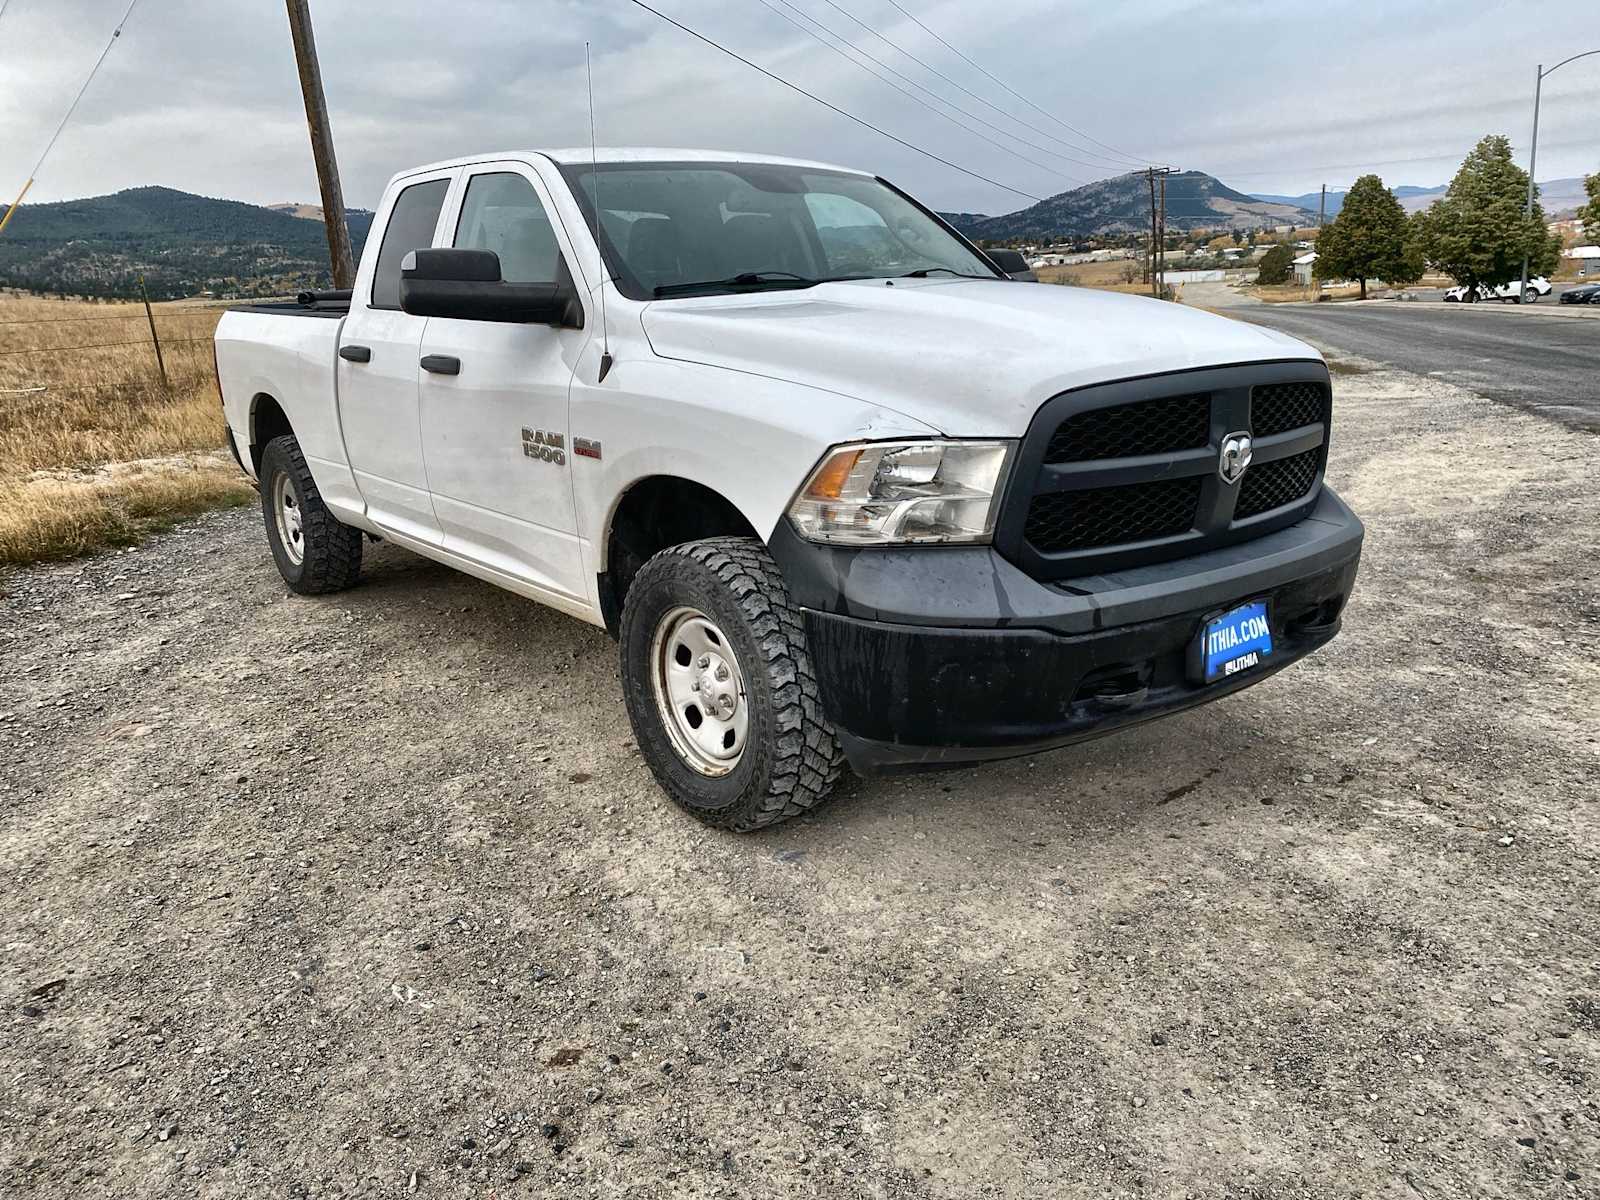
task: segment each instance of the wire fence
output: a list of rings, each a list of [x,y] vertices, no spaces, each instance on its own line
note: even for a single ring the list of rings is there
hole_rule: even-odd
[[[198,336],[196,321],[211,327],[220,316],[221,308],[161,309],[136,303],[129,311],[100,314],[64,313],[58,316],[0,316],[0,415],[7,417],[89,398],[95,403],[148,402],[171,397],[212,372],[210,356],[197,353],[199,345],[213,341],[210,329]]]

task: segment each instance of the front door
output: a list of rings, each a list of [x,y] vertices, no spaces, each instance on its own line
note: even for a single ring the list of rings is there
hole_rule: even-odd
[[[401,312],[399,301],[400,264],[409,250],[431,247],[454,173],[422,177],[398,191],[383,229],[381,246],[370,278],[359,279],[342,331],[337,370],[337,393],[345,446],[355,479],[372,521],[384,530],[437,546],[442,537],[428,489],[418,416],[419,349],[427,319]]]
[[[570,475],[572,464],[568,425],[569,390],[579,353],[589,335],[584,329],[435,317],[427,321],[420,354],[454,360],[455,373],[422,372],[420,388],[420,425],[428,479],[444,547],[562,598],[587,597]],[[444,240],[457,248],[492,250],[500,257],[502,278],[509,282],[544,283],[567,279],[563,234],[550,218],[542,183],[524,164],[505,163],[476,166],[467,175],[452,234]]]

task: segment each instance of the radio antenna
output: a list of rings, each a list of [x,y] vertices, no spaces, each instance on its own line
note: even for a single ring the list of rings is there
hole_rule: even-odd
[[[594,179],[594,234],[596,247],[601,260],[600,299],[599,303],[602,339],[602,351],[597,382],[603,382],[610,370],[614,361],[609,351],[609,333],[606,315],[606,290],[608,273],[601,241],[600,177],[595,126],[595,115],[593,91],[592,66],[590,56],[590,43],[585,42],[585,59],[591,141],[591,161]]]

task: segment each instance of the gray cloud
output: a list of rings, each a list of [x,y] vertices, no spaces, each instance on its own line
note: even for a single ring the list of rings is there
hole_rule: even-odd
[[[1299,191],[1346,184],[1370,164],[1391,183],[1441,183],[1482,133],[1507,132],[1525,155],[1534,65],[1600,42],[1588,6],[1567,3],[1351,2],[1286,12],[1280,3],[1197,4],[1166,0],[1115,4],[1028,0],[900,0],[903,5],[1044,108],[1117,148],[1189,168],[1205,169],[1246,190]],[[881,171],[939,207],[1004,212],[1026,201],[932,163],[800,98],[622,0],[312,0],[348,202],[371,206],[391,173],[420,162],[483,150],[587,143],[582,44],[593,43],[600,137],[605,143],[736,147],[840,161]],[[144,0],[37,182],[32,199],[70,198],[150,183],[262,202],[316,197],[283,6],[275,0]],[[1039,167],[996,150],[989,135],[963,132],[872,78],[751,0],[650,0],[664,11],[842,106],[976,171],[1041,196],[1104,173],[1012,146]],[[0,24],[0,193],[13,194],[106,40],[126,0],[13,0]],[[1599,168],[1600,58],[1573,65],[1547,81],[1539,175],[1571,175]],[[886,0],[834,1],[976,92],[1071,143],[1077,140],[998,90],[908,23]],[[918,81],[996,124],[1003,120],[870,39],[822,0],[790,2]],[[1098,160],[1103,151],[1089,145],[1073,156]]]

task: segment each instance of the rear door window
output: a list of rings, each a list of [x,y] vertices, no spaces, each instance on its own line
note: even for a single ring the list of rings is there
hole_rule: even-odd
[[[436,179],[406,187],[397,197],[387,223],[374,272],[371,306],[380,309],[398,309],[401,266],[405,255],[413,250],[430,247],[449,186],[449,179]]]

